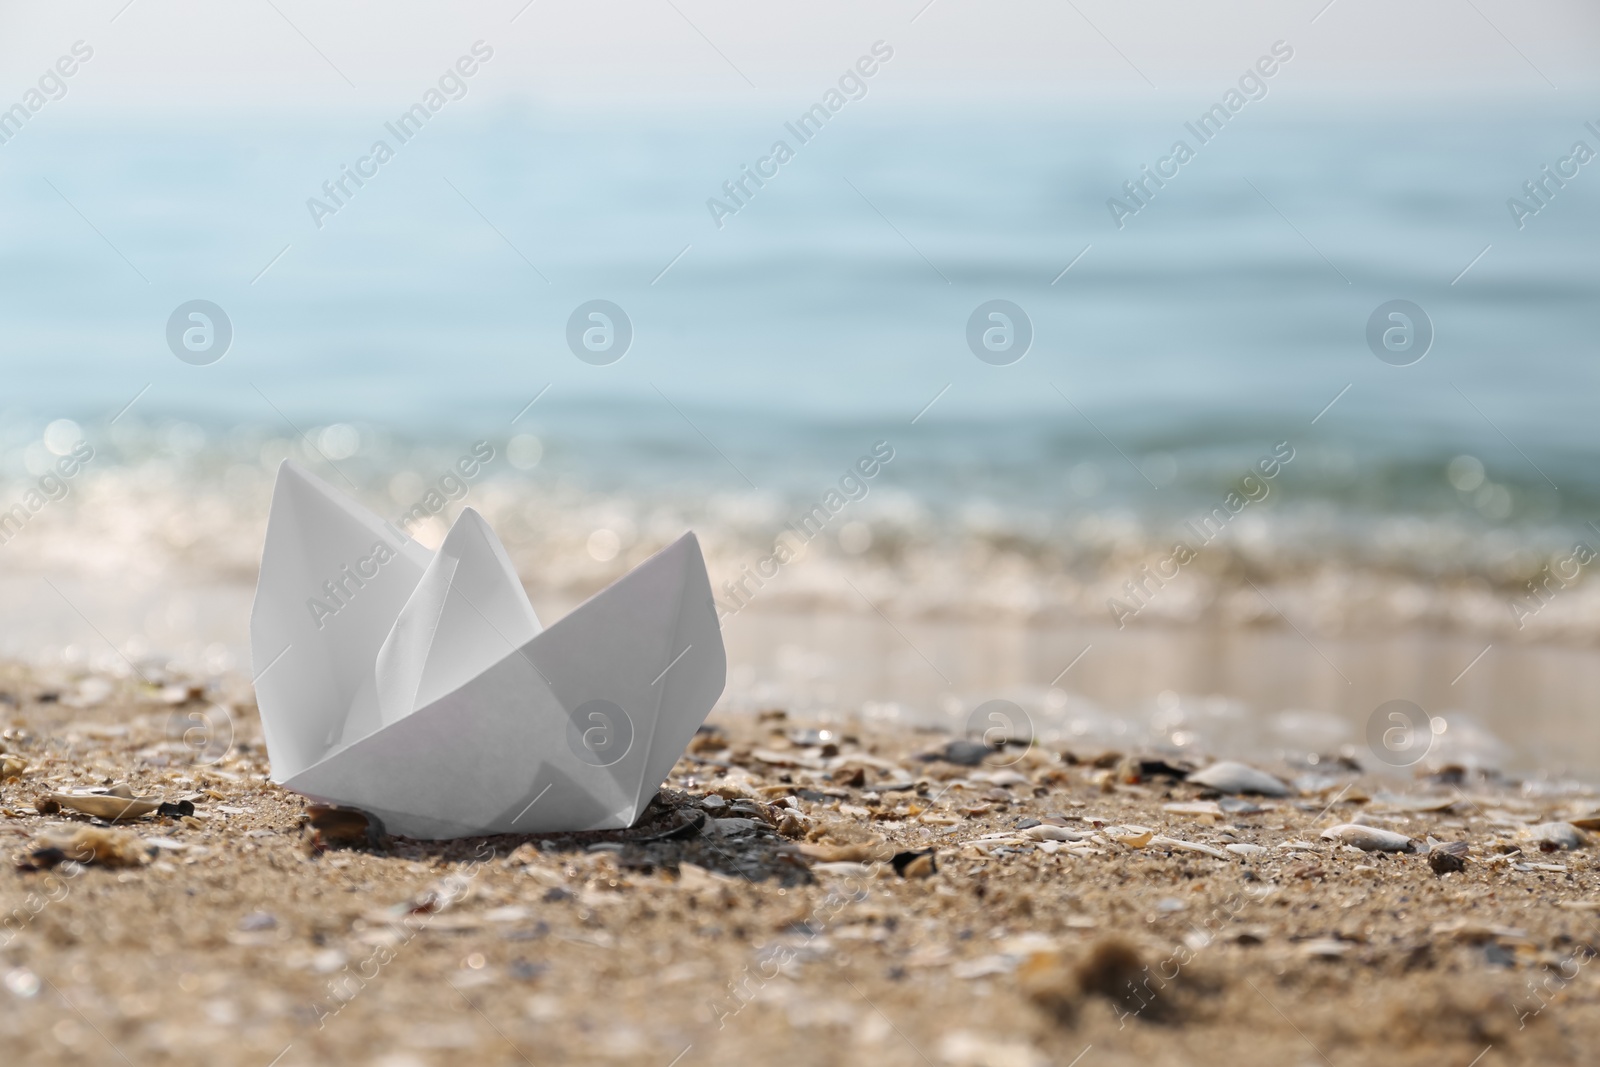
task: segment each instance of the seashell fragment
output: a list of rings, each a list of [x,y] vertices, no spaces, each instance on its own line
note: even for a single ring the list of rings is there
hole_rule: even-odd
[[[888,851],[888,847],[880,844],[849,844],[803,843],[795,847],[798,852],[816,862],[871,862],[883,859]]]
[[[1152,829],[1145,827],[1133,825],[1129,825],[1107,831],[1108,835],[1113,839],[1132,848],[1140,849],[1145,847],[1151,843],[1155,836]]]
[[[839,861],[837,862],[825,862],[812,865],[811,869],[814,873],[845,877],[861,877],[870,875],[872,869],[866,864],[855,862]]]
[[[1411,852],[1416,850],[1416,843],[1406,835],[1361,824],[1342,824],[1328,829],[1321,834],[1322,838],[1353,846],[1364,851],[1399,852]]]
[[[779,752],[767,749],[757,748],[751,751],[751,758],[766,765],[783,768],[791,768],[800,767],[813,770],[820,770],[823,766],[822,761],[793,752]]]
[[[311,828],[311,846],[315,855],[333,847],[379,848],[386,833],[382,821],[376,816],[358,809],[345,806],[313,803],[308,805],[303,817],[305,824]]]
[[[1187,781],[1221,793],[1250,793],[1278,797],[1290,796],[1289,786],[1273,775],[1241,763],[1230,761],[1221,761],[1189,776]]]
[[[160,801],[153,798],[120,798],[105,794],[49,793],[48,798],[62,807],[110,821],[138,818],[156,811],[160,805]]]
[[[1299,943],[1298,948],[1303,954],[1314,958],[1337,959],[1349,952],[1353,946],[1348,942],[1335,938],[1316,938]]]
[[[1074,842],[1083,840],[1092,835],[1087,831],[1076,831],[1057,826],[1046,824],[1041,824],[1021,831],[1021,836],[1034,841],[1061,841]]]
[[[1570,823],[1557,821],[1538,824],[1526,828],[1519,833],[1519,837],[1534,844],[1543,852],[1548,852],[1580,849],[1588,844],[1586,836]]]
[[[1260,845],[1249,843],[1234,843],[1225,846],[1225,851],[1247,857],[1267,854],[1270,850]]]
[[[1185,802],[1170,803],[1163,806],[1162,810],[1167,813],[1172,814],[1194,816],[1219,816],[1223,813],[1220,805],[1215,801],[1193,801]]]
[[[1230,858],[1228,854],[1212,846],[1163,836],[1153,838],[1148,844],[1152,847],[1172,849],[1197,852],[1225,860]]]
[[[184,801],[169,803],[158,797],[135,797],[127,785],[119,785],[109,790],[91,792],[47,793],[44,798],[58,806],[112,822],[130,820],[154,813],[165,815],[193,815],[192,802]]]
[[[999,787],[1009,787],[1017,785],[1028,785],[1031,781],[1025,776],[1007,767],[992,771],[976,771],[969,776],[971,781],[984,782]]]

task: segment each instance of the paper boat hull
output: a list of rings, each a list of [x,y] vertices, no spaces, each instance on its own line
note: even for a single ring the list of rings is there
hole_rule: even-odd
[[[495,833],[537,833],[626,827],[638,819],[724,688],[726,657],[703,557],[694,534],[686,534],[544,631],[523,642],[502,639],[503,625],[474,631],[479,660],[489,664],[452,690],[357,739],[345,738],[308,763],[281,771],[271,729],[267,733],[276,777],[285,787],[319,800],[358,807],[382,818],[389,833],[432,840]],[[450,598],[462,598],[469,609],[483,602],[482,569],[475,594],[458,587],[428,591],[422,575],[414,598],[443,602],[437,614],[448,623]],[[258,691],[264,725],[280,711],[266,686]],[[433,645],[459,658],[462,648],[440,638]],[[381,633],[360,647],[374,649],[386,639]],[[285,750],[304,754],[302,743]]]

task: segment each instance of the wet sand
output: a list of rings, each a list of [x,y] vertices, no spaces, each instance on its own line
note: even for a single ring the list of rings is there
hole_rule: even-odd
[[[1035,625],[1013,621],[888,621],[864,608],[858,613],[819,613],[810,617],[751,611],[723,625],[735,684],[820,714],[837,707],[891,704],[916,723],[958,729],[972,709],[987,699],[1009,699],[1024,707],[1041,736],[1109,744],[1156,744],[1263,758],[1347,747],[1366,752],[1368,720],[1385,701],[1407,699],[1449,724],[1429,759],[1476,761],[1546,778],[1600,782],[1600,722],[1590,712],[1593,693],[1600,688],[1600,655],[1584,643],[1492,641],[1479,635],[1403,630],[1353,637],[1329,636],[1288,626],[1170,625]]]
[[[13,667],[0,674],[6,747],[29,766],[4,786],[0,1042],[9,1062],[235,1064],[625,1063],[1140,1064],[1491,1064],[1584,1062],[1597,1037],[1600,871],[1593,848],[1545,852],[1527,838],[1531,825],[1576,815],[1593,796],[1531,794],[1515,781],[1451,771],[1392,796],[1393,779],[1265,764],[1300,787],[1292,797],[1223,798],[1104,746],[1047,742],[988,753],[974,766],[918,756],[945,750],[951,732],[876,721],[819,723],[795,714],[715,714],[638,828],[621,832],[319,848],[302,822],[305,801],[272,785],[246,682],[234,676],[196,700],[118,681],[108,688]],[[43,793],[115,784],[195,803],[193,817],[150,815],[113,829],[131,866],[68,863],[39,849],[90,819],[37,812]],[[1466,842],[1463,870],[1439,876],[1424,853],[1372,853],[1321,838],[1324,829],[1359,820],[1413,839]],[[232,745],[194,733],[190,711],[230,706]]]
[[[819,718],[861,708],[889,721],[959,730],[972,709],[989,699],[1008,699],[1023,708],[1041,737],[1079,743],[1151,745],[1265,758],[1338,750],[1367,751],[1367,723],[1381,703],[1409,700],[1448,725],[1429,758],[1483,763],[1550,780],[1569,778],[1600,784],[1600,719],[1591,714],[1593,693],[1600,689],[1600,653],[1586,640],[1512,639],[1490,633],[1404,628],[1343,635],[1274,616],[1249,626],[1213,618],[1193,626],[1141,619],[1120,630],[1107,622],[1050,623],[1014,618],[930,618],[878,612],[858,597],[852,608],[803,611],[759,600],[722,622],[731,667],[724,707],[744,711],[775,704]],[[46,585],[37,577],[0,578],[0,596],[31,603],[30,613],[0,623],[0,657],[128,669],[122,655],[160,647],[190,671],[247,670],[249,613],[254,584],[222,580],[172,587],[63,574]],[[547,624],[565,615],[590,592],[528,587],[532,602]]]

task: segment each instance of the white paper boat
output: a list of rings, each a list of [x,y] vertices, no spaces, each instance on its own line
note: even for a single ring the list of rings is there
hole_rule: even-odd
[[[274,782],[320,801],[357,806],[382,818],[389,832],[419,838],[622,828],[636,821],[723,690],[727,661],[704,562],[696,537],[689,532],[550,627],[543,630],[498,538],[475,510],[464,509],[436,554],[287,460],[278,471],[250,627],[257,697]]]

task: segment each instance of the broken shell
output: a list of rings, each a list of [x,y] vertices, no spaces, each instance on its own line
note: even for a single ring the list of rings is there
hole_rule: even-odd
[[[1027,777],[1009,768],[1005,768],[990,772],[979,771],[971,775],[972,781],[982,781],[998,787],[1006,787],[1031,784]]]
[[[1587,837],[1569,822],[1548,822],[1528,827],[1518,834],[1521,839],[1534,843],[1543,852],[1580,849],[1587,845]]]
[[[0,782],[20,777],[28,767],[27,762],[20,757],[11,755],[0,756]]]
[[[1303,954],[1314,958],[1337,959],[1349,952],[1353,946],[1348,942],[1335,938],[1315,938],[1300,943],[1298,947]]]
[[[318,852],[331,846],[379,848],[385,836],[385,828],[378,817],[353,807],[313,803],[307,805],[304,818],[313,831],[313,849]]]
[[[830,776],[831,780],[837,784],[854,788],[860,788],[866,784],[866,769],[858,764],[857,765],[835,769]]]
[[[1410,852],[1416,849],[1416,843],[1406,835],[1361,824],[1341,824],[1324,831],[1321,835],[1322,839],[1332,840],[1367,851],[1396,852]]]
[[[1039,824],[1020,831],[1020,836],[1034,841],[1063,841],[1074,842],[1083,840],[1090,836],[1090,832],[1069,830],[1063,827],[1046,824]]]
[[[855,862],[840,861],[838,862],[823,862],[812,865],[811,869],[813,873],[847,877],[865,877],[871,875],[872,869],[869,865]]]
[[[887,852],[887,846],[874,843],[838,844],[816,843],[805,843],[794,847],[803,855],[814,861],[826,863],[847,862],[871,862],[883,859]]]
[[[1230,761],[1221,761],[1189,776],[1187,781],[1221,793],[1251,793],[1269,796],[1281,797],[1290,795],[1290,789],[1284,782],[1272,775],[1241,763]]]
[[[1141,849],[1150,844],[1155,836],[1154,831],[1150,828],[1133,825],[1129,825],[1107,831],[1108,835],[1113,839],[1132,848]]]
[[[1267,854],[1269,850],[1263,846],[1251,843],[1233,843],[1225,846],[1225,851],[1247,857]]]
[[[1156,848],[1163,848],[1197,852],[1221,859],[1229,859],[1228,853],[1209,845],[1162,836],[1158,836],[1150,839],[1149,846]]]
[[[1172,814],[1194,816],[1219,816],[1223,813],[1220,805],[1215,801],[1193,801],[1185,802],[1170,803],[1163,806],[1162,810],[1167,813]]]
[[[138,818],[152,813],[175,814],[192,814],[192,804],[188,804],[188,812],[179,811],[177,805],[169,805],[157,797],[134,797],[126,786],[120,786],[110,791],[89,793],[49,793],[45,797],[61,807],[113,822]]]

